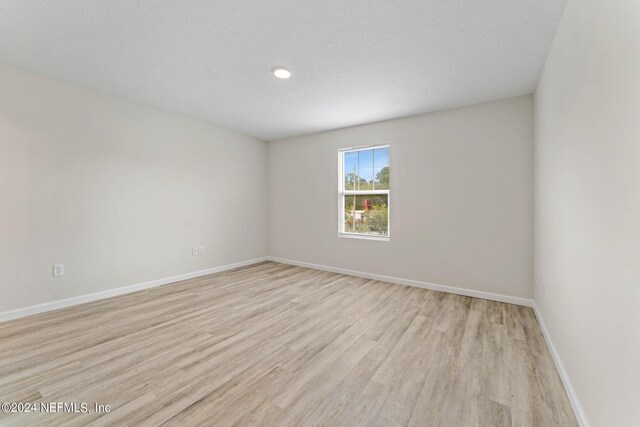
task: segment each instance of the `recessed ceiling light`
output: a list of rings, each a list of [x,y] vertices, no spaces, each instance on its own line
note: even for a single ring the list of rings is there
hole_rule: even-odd
[[[272,70],[273,74],[277,77],[281,79],[287,79],[291,77],[291,72],[288,68],[280,66],[278,67],[274,67]]]

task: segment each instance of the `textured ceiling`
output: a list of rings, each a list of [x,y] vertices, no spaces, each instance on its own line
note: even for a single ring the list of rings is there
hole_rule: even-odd
[[[531,93],[536,85],[566,0],[186,0],[0,0],[0,61],[268,140],[276,139]],[[294,77],[287,81],[275,79],[269,70],[278,64],[291,68]]]

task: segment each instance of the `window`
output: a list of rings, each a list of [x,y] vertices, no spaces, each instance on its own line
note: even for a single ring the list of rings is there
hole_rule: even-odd
[[[339,198],[339,235],[343,237],[351,237],[384,240],[389,240],[390,164],[389,145],[380,145],[368,147],[345,149],[339,151],[339,169],[340,173]]]

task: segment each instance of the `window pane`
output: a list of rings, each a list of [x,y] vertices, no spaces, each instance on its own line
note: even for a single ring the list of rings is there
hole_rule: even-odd
[[[357,190],[356,180],[357,174],[358,152],[346,152],[342,154],[344,155],[343,164],[344,182],[344,186],[345,190]]]
[[[389,159],[389,147],[385,148],[374,149],[374,164],[375,188],[376,190],[389,189],[389,178],[390,174]]]
[[[381,195],[350,195],[344,196],[345,209],[344,228],[343,232],[382,236],[388,235],[388,194]]]
[[[359,160],[359,164],[358,168],[359,172],[359,190],[373,190],[373,181],[374,177],[373,170],[373,150],[364,150],[358,152]]]

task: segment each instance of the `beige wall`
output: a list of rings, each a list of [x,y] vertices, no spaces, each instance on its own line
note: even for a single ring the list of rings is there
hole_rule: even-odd
[[[267,196],[266,143],[228,131],[6,66],[0,65],[0,312],[213,267],[267,255],[266,216]],[[65,263],[66,276],[52,278],[53,263]],[[206,246],[206,255],[194,257],[190,254],[193,244]]]
[[[588,419],[593,426],[637,426],[640,421],[640,258],[640,4],[637,0],[599,1],[569,0],[535,96],[536,125],[535,130],[535,298]]]
[[[532,205],[533,105],[531,95],[430,114],[394,120],[269,143],[269,186],[270,202],[269,235],[270,255],[300,261],[525,298],[532,297]],[[391,143],[391,240],[387,242],[347,239],[337,237],[337,152],[340,148],[377,143]]]

